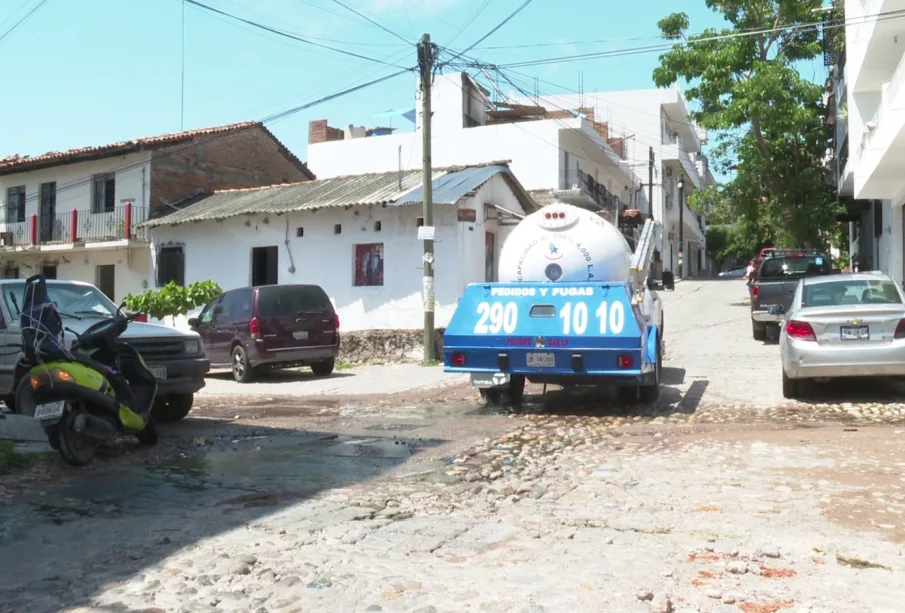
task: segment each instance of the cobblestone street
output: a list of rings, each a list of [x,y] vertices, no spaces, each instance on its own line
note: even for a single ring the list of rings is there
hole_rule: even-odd
[[[7,572],[0,576],[0,611],[37,613],[384,612],[450,613],[460,611],[531,613],[637,612],[645,613],[899,612],[905,599],[905,394],[900,383],[840,384],[812,390],[806,402],[782,399],[778,348],[752,339],[745,288],[741,281],[685,281],[664,296],[667,355],[661,399],[655,407],[625,407],[598,393],[570,395],[529,386],[525,406],[516,414],[483,408],[460,379],[422,370],[417,386],[366,369],[372,392],[356,387],[356,372],[319,384],[316,398],[300,383],[260,383],[233,397],[225,380],[200,396],[194,418],[166,429],[163,435],[180,442],[168,456],[115,458],[69,478],[42,479],[39,466],[21,480],[0,481],[0,552]]]

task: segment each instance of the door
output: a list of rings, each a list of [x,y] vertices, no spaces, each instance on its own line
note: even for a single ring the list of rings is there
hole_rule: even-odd
[[[211,336],[211,342],[215,355],[230,362],[233,343],[238,340],[247,346],[249,338],[249,327],[251,318],[253,291],[250,287],[227,292],[219,305],[215,329]]]
[[[495,235],[490,232],[485,232],[485,282],[495,282]]]
[[[266,247],[256,247],[252,249],[252,286],[273,285],[278,283],[278,246],[268,246]]]
[[[102,292],[112,301],[116,302],[115,295],[115,265],[97,265],[95,273],[95,285]]]
[[[53,280],[57,279],[57,266],[53,265],[46,265],[42,267],[42,273],[46,279],[53,279]]]
[[[55,209],[56,201],[56,182],[42,183],[40,187],[39,227],[39,242],[49,242],[54,240],[54,228],[56,220],[56,213]]]
[[[212,342],[212,333],[216,323],[216,318],[215,314],[223,297],[222,294],[209,303],[204,308],[199,315],[198,324],[195,329],[201,337],[201,341],[207,356],[212,364],[222,365],[223,362],[215,357]]]
[[[336,324],[334,308],[324,290],[317,286],[309,285],[282,285],[258,289],[257,308],[256,313],[260,323],[263,348],[269,351],[276,351],[336,344]]]

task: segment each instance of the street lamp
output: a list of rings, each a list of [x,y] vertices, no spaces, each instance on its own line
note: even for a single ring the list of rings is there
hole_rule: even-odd
[[[683,255],[684,247],[683,237],[684,221],[684,182],[681,176],[677,182],[678,192],[679,222],[679,249],[678,253],[679,265],[679,273],[680,277],[684,278],[684,259]]]

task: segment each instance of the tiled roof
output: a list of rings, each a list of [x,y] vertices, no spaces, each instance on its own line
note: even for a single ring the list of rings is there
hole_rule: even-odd
[[[283,146],[277,138],[260,122],[248,121],[237,123],[146,137],[104,145],[78,148],[60,152],[54,151],[35,156],[22,156],[17,154],[0,158],[0,176],[41,168],[95,159],[99,159],[168,146],[189,141],[197,137],[231,132],[258,126],[264,130],[276,141],[286,154],[314,177],[303,163]]]
[[[166,216],[141,223],[141,227],[154,227],[212,220],[221,220],[237,216],[272,213],[277,214],[324,208],[375,205],[399,206],[405,204],[415,204],[421,201],[422,170],[411,170],[341,176],[312,181],[264,187],[218,191],[180,210]],[[433,173],[434,199],[435,204],[454,204],[497,174],[502,174],[526,209],[534,210],[536,205],[505,164],[494,163],[467,167],[436,168]]]

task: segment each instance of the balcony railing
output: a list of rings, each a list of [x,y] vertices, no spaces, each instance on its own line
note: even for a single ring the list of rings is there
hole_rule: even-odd
[[[89,211],[74,209],[68,212],[47,216],[33,214],[26,221],[0,223],[0,248],[62,244],[92,243],[125,240],[148,241],[146,228],[136,229],[136,225],[148,219],[148,208],[127,204],[107,212],[93,213]]]
[[[616,210],[618,199],[601,184],[588,174],[580,170],[573,169],[564,171],[562,175],[561,186],[561,190],[578,190],[600,207],[606,210]]]

